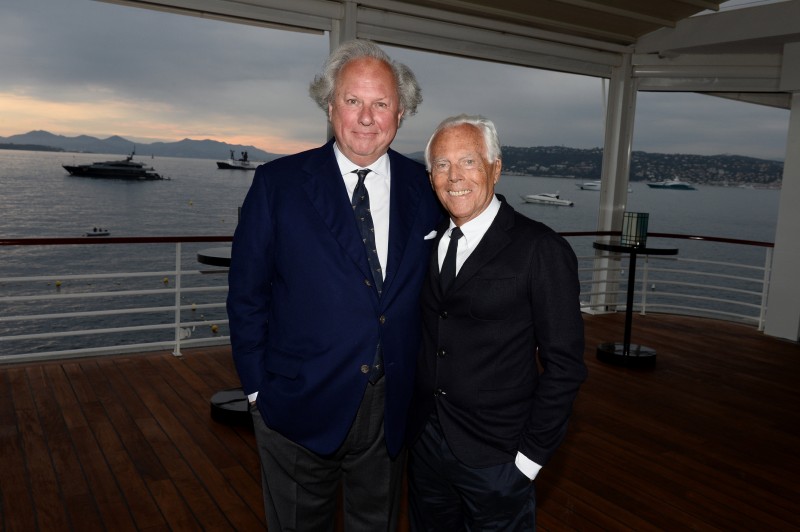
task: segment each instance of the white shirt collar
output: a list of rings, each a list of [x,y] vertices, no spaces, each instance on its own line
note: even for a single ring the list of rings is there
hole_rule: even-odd
[[[334,142],[334,151],[341,175],[345,176],[351,173],[355,170],[365,168],[357,165],[348,159],[340,150],[336,142]],[[390,163],[388,153],[385,153],[371,164],[366,167],[379,176],[386,178],[390,176]]]
[[[473,219],[460,226],[466,243],[469,248],[473,248],[482,238],[494,220],[500,208],[501,204],[495,194],[486,209]],[[456,226],[451,219],[448,233]]]

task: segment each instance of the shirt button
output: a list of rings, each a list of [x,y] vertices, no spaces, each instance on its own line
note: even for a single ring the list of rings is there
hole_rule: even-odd
[[[360,369],[363,375],[369,373],[370,369],[370,366],[365,364],[363,365],[361,365]]]

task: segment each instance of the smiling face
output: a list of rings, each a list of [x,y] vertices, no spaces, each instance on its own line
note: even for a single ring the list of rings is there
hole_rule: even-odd
[[[372,163],[385,153],[396,134],[403,112],[399,107],[398,91],[391,68],[384,62],[371,58],[359,58],[351,61],[344,66],[338,76],[333,98],[328,109],[331,122],[338,147],[349,160],[363,167]]]
[[[487,149],[480,129],[470,124],[462,124],[441,130],[431,142],[430,153],[431,168],[430,173],[431,183],[440,201],[447,211],[455,224],[459,226],[473,219],[486,209],[494,196],[494,187],[500,177],[501,165],[500,158],[491,164],[486,158]]]

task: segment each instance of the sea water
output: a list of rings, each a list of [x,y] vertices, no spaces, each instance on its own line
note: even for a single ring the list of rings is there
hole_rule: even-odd
[[[136,156],[135,160],[147,164],[167,179],[162,181],[124,181],[70,176],[61,165],[123,159],[117,155],[81,154],[0,150],[0,238],[79,237],[97,227],[109,230],[112,237],[232,235],[237,222],[237,214],[252,180],[254,171],[218,170],[213,159]],[[651,189],[643,183],[632,183],[626,210],[649,213],[649,232],[676,233],[770,242],[774,240],[780,191],[772,190],[698,186],[695,191]],[[164,244],[164,253],[153,253],[153,246],[123,245],[0,247],[0,278],[19,276],[169,270],[175,267],[174,244]],[[575,179],[503,175],[496,188],[516,210],[561,232],[596,230],[600,192],[580,190]],[[764,266],[763,249],[675,240],[648,240],[649,245],[680,248],[681,256],[700,255],[706,258]],[[522,195],[554,191],[575,204],[571,207],[524,203]],[[183,268],[197,267],[196,251],[210,244],[183,244]],[[569,240],[579,256],[592,255],[591,238]],[[0,316],[18,315],[31,310],[31,305],[15,304],[0,308]],[[28,293],[28,289],[0,282],[0,295]],[[75,289],[93,291],[120,288],[97,281]],[[81,302],[60,303],[59,311],[81,311]],[[19,333],[19,327],[0,324],[0,336]],[[108,301],[110,308],[140,304],[134,299],[126,302]],[[169,295],[147,304],[170,305]],[[125,324],[146,323],[146,317],[132,318]],[[155,285],[161,282],[161,277],[145,281]],[[62,326],[56,322],[47,324],[55,329]],[[224,310],[217,312],[224,319]]]

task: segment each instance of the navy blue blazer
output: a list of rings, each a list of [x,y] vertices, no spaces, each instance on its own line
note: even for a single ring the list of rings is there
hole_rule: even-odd
[[[586,376],[583,322],[580,310],[577,260],[569,244],[549,227],[521,215],[503,200],[500,210],[479,244],[462,266],[450,290],[443,295],[439,287],[439,271],[436,253],[431,256],[428,276],[422,291],[423,345],[418,363],[415,401],[411,413],[411,438],[420,433],[434,409],[452,453],[468,466],[478,468],[513,462],[518,451],[541,466],[548,461],[564,437],[574,398]],[[439,227],[438,242],[448,225],[444,223]]]
[[[323,455],[334,452],[345,440],[369,380],[361,366],[372,364],[379,341],[383,348],[386,384],[385,437],[389,452],[394,456],[402,448],[420,338],[419,294],[434,239],[426,239],[443,215],[423,166],[389,149],[391,171],[389,245],[381,298],[373,285],[365,249],[335,157],[332,139],[324,146],[260,165],[241,209],[241,218],[234,235],[227,302],[233,357],[245,394],[258,393],[257,406],[268,426],[310,450]]]

